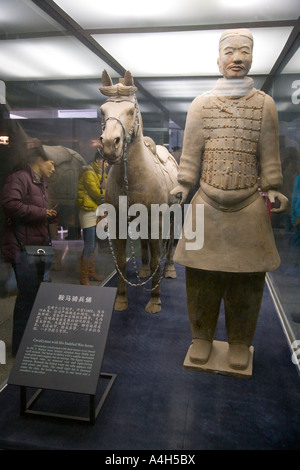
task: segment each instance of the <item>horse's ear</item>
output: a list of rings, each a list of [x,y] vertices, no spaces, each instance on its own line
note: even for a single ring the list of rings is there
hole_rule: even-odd
[[[102,74],[102,85],[105,86],[112,86],[113,84],[110,76],[106,70],[104,70]]]
[[[109,75],[105,69],[102,74],[102,78],[103,86],[99,88],[100,92],[105,95],[110,97],[115,96],[132,96],[138,90],[134,84],[133,78],[130,71],[126,71],[124,77],[119,79],[119,84],[113,85],[112,81]]]
[[[128,69],[125,73],[124,78],[122,81],[123,85],[128,86],[135,86],[133,78],[131,73]]]

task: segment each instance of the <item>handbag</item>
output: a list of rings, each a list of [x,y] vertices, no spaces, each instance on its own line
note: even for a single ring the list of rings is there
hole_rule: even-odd
[[[39,261],[45,262],[49,261],[50,262],[54,256],[54,250],[51,241],[49,245],[24,245],[19,238],[17,234],[15,228],[13,231],[17,241],[20,247],[21,251],[25,252],[27,256],[28,263],[31,264],[35,263]]]
[[[38,261],[44,261],[42,262],[50,261],[54,256],[54,250],[52,245],[47,245],[43,246],[37,245],[23,245],[23,251],[25,251],[27,255],[27,259],[29,264],[34,263]]]

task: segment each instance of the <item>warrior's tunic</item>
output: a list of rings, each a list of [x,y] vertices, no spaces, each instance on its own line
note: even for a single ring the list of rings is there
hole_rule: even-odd
[[[184,236],[179,240],[174,257],[175,262],[193,268],[215,271],[234,272],[264,272],[276,269],[280,262],[266,205],[258,190],[259,184],[262,191],[279,188],[282,183],[282,177],[278,141],[278,121],[275,103],[271,97],[253,87],[253,80],[247,76],[233,92],[232,85],[238,85],[236,80],[220,79],[212,91],[196,98],[191,105],[187,117],[183,146],[178,178],[179,183],[194,185],[200,180],[200,187],[191,202],[192,206],[204,203],[204,246],[198,250],[186,250],[186,240]]]

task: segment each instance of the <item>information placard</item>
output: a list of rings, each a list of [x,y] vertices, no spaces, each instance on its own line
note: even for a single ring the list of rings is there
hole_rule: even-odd
[[[29,387],[82,393],[91,395],[95,394],[99,377],[117,289],[108,287],[74,285],[70,284],[42,283],[39,290],[8,381],[8,384]]]

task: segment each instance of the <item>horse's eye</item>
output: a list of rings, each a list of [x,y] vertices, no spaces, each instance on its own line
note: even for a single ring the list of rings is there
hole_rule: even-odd
[[[134,114],[135,107],[134,109],[134,107],[132,108],[128,111],[128,115],[133,116]]]

